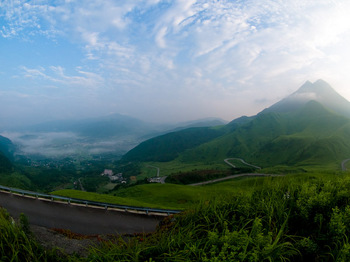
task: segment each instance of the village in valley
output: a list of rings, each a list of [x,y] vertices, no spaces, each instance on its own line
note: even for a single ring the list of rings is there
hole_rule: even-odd
[[[112,182],[118,182],[124,184],[128,183],[127,182],[125,178],[124,178],[122,173],[120,173],[114,174],[112,170],[110,169],[105,169],[101,175],[102,176],[107,176],[110,180]]]
[[[114,174],[112,169],[104,169],[103,173],[101,173],[101,176],[105,176],[109,178],[111,183],[118,183],[125,184],[127,183],[127,179],[123,177],[123,174],[121,173]],[[152,177],[147,179],[148,182],[151,183],[165,183],[165,178],[167,177],[159,177],[159,172],[157,169],[157,177]],[[131,176],[130,179],[130,181],[136,182],[137,180],[136,176]]]

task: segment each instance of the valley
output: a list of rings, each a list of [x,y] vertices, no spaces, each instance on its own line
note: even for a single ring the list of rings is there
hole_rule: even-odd
[[[82,121],[44,125],[26,131],[2,132],[0,138],[0,185],[87,201],[147,208],[181,210],[181,214],[171,215],[159,224],[159,228],[143,242],[136,237],[124,251],[133,256],[136,243],[143,246],[142,259],[150,259],[147,249],[156,249],[152,241],[158,241],[163,246],[152,252],[163,258],[166,246],[175,243],[170,249],[170,256],[186,257],[181,250],[191,257],[214,258],[223,254],[225,258],[232,256],[224,247],[228,242],[236,246],[239,253],[252,258],[255,253],[261,258],[273,257],[295,259],[312,256],[322,259],[330,256],[347,257],[347,235],[350,231],[348,208],[350,201],[349,185],[350,129],[350,103],[342,98],[323,79],[313,83],[307,82],[292,94],[254,116],[237,118],[228,123],[210,126],[190,124],[186,127],[159,129],[142,124],[135,119],[128,129],[120,116],[100,120],[92,119]],[[122,253],[120,249],[123,245],[113,245],[115,260]],[[332,255],[327,254],[326,244],[333,247]],[[245,243],[248,249],[236,243]],[[329,243],[325,243],[324,238],[331,239]],[[134,230],[126,233],[141,233]],[[133,128],[138,130],[131,135]]]
[[[156,125],[118,114],[100,118],[94,118],[75,121],[62,121],[50,122],[3,133],[12,139],[2,136],[2,154],[10,158],[11,164],[3,157],[5,172],[0,178],[1,184],[32,190],[38,190],[46,193],[60,189],[78,189],[86,191],[115,195],[122,189],[158,181],[157,177],[163,177],[162,183],[196,183],[241,173],[249,173],[254,172],[274,174],[281,173],[285,174],[318,170],[339,170],[339,163],[350,156],[350,119],[350,103],[338,94],[324,80],[319,80],[314,83],[307,82],[292,94],[254,116],[237,118],[226,124],[218,120],[208,119],[179,124],[179,127]],[[121,174],[125,181],[112,180],[106,176],[101,176],[102,171],[107,169],[116,174]]]

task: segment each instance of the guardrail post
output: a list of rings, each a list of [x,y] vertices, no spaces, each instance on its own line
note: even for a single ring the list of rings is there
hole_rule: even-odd
[[[158,212],[166,214],[169,216],[171,214],[179,213],[181,211],[176,210],[172,211],[173,210],[165,210],[159,209],[161,210],[149,208],[133,207],[120,205],[116,205],[105,203],[98,202],[98,203],[94,202],[90,202],[86,200],[82,200],[63,197],[38,193],[39,192],[26,191],[18,189],[6,187],[4,187],[0,185],[0,189],[10,193],[12,195],[15,193],[23,196],[29,196],[33,197],[33,196],[37,199],[39,199],[39,195],[44,198],[47,199],[51,199],[51,203],[55,201],[55,197],[58,200],[63,200],[67,201],[70,206],[71,204],[72,199],[74,203],[84,204],[85,202],[85,206],[88,207],[89,205],[94,206],[104,207],[105,210],[108,210],[109,207],[115,208],[121,211],[124,209],[124,212],[128,212],[128,209],[135,211],[144,212],[148,215],[152,212]]]

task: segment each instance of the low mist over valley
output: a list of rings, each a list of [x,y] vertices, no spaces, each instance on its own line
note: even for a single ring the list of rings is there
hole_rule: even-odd
[[[9,138],[17,145],[17,153],[20,154],[29,155],[35,157],[61,158],[70,156],[91,155],[98,155],[112,152],[118,155],[120,155],[126,152],[138,143],[137,137],[119,137],[112,140],[100,141],[98,142],[91,138],[81,137],[74,133],[66,132],[16,133],[5,133],[7,132],[1,134]]]
[[[53,121],[30,126],[23,126],[15,130],[0,133],[4,138],[3,153],[13,159],[45,160],[46,158],[58,160],[68,158],[77,161],[99,160],[106,166],[122,166],[126,163],[145,163],[150,162],[173,163],[181,163],[185,166],[198,165],[198,163],[215,166],[227,158],[239,157],[263,167],[269,167],[279,165],[290,166],[317,165],[321,164],[337,165],[350,154],[347,133],[350,126],[348,118],[350,114],[350,103],[336,92],[329,84],[322,80],[312,83],[308,80],[298,90],[254,116],[242,116],[227,123],[219,118],[209,118],[175,124],[152,124],[133,118],[117,114],[103,117],[77,120]],[[138,168],[134,170],[136,177],[144,172]],[[11,150],[5,150],[11,143]],[[120,160],[118,163],[106,162]]]
[[[0,0],[0,261],[92,262],[97,261],[252,261],[341,262],[350,261],[350,5],[348,0],[305,1],[301,0],[156,0],[118,1],[92,0],[76,1]]]
[[[53,158],[101,156],[105,155],[114,154],[117,158],[131,149],[141,142],[145,140],[163,133],[193,127],[222,125],[227,122],[218,118],[208,118],[192,121],[173,124],[162,124],[146,123],[137,119],[120,115],[113,115],[96,118],[79,120],[55,121],[48,122],[31,126],[21,126],[10,131],[0,132],[1,135],[10,139],[16,146],[16,154],[29,156],[35,158]]]

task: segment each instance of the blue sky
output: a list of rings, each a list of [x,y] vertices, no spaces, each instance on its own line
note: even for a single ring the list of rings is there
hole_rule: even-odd
[[[168,1],[154,0],[143,1],[123,0],[91,0],[77,1],[71,0],[41,1],[1,0],[0,8],[0,128],[17,123],[32,123],[56,119],[93,117],[115,113],[119,113],[154,122],[174,122],[210,117],[220,117],[227,120],[231,120],[242,115],[253,115],[294,91],[307,80],[314,81],[321,78],[328,82],[345,98],[350,99],[349,85],[350,81],[350,1],[322,0],[318,1],[292,0],[199,1],[191,0]]]

